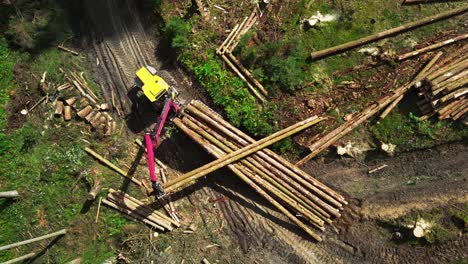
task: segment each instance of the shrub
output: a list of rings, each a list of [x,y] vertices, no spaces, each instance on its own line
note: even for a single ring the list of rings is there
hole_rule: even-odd
[[[190,32],[191,32],[191,28],[190,24],[179,17],[173,17],[166,25],[163,30],[164,35],[166,40],[170,45],[173,48],[178,52],[185,48],[187,48],[190,44],[189,40],[188,40]]]

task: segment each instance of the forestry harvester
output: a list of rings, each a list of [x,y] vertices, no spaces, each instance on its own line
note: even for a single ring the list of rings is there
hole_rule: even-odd
[[[179,112],[180,108],[179,104],[175,100],[178,94],[177,90],[169,85],[163,78],[157,75],[157,71],[152,66],[147,66],[140,69],[136,72],[135,84],[156,109],[163,100],[164,102],[162,111],[160,114],[154,127],[146,130],[145,133],[144,139],[147,152],[147,158],[151,183],[152,183],[153,193],[157,198],[162,198],[165,194],[163,187],[155,172],[154,155],[154,151],[159,145],[159,140],[165,124],[169,117],[171,110],[176,114]]]

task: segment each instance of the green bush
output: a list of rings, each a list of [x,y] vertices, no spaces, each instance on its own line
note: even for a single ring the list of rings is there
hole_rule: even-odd
[[[6,114],[5,110],[8,99],[8,92],[12,89],[14,84],[13,77],[13,68],[15,64],[16,59],[16,55],[9,50],[6,43],[5,39],[0,37],[0,93],[0,154],[6,150],[8,146],[5,140],[4,130],[6,122]]]
[[[208,52],[207,60],[203,62],[202,61],[187,63],[193,71],[196,78],[207,91],[213,100],[215,104],[220,105],[223,107],[229,120],[236,126],[241,126],[245,128],[251,133],[257,136],[263,136],[272,133],[275,129],[274,122],[276,118],[272,113],[273,106],[268,106],[262,107],[257,104],[256,100],[245,87],[243,82],[238,78],[234,77],[222,67],[220,60],[214,57],[214,52]]]
[[[34,50],[45,47],[48,44],[64,35],[66,31],[66,21],[64,18],[63,11],[58,7],[56,2],[51,0],[43,0],[39,1],[24,1],[18,2],[15,6],[17,12],[9,17],[6,35],[10,41],[10,43],[24,50]]]
[[[190,24],[179,17],[174,17],[168,21],[163,31],[165,39],[171,46],[171,47],[177,51],[180,51],[185,48],[189,47],[190,43],[189,39],[189,35],[191,31],[191,27]]]

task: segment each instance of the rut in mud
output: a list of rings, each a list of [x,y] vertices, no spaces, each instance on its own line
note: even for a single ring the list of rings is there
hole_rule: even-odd
[[[450,202],[444,194],[450,189],[458,198],[466,185],[466,181],[456,170],[468,175],[467,157],[468,149],[463,143],[439,148],[429,155],[422,151],[403,155],[392,159],[377,159],[366,161],[371,165],[385,162],[391,167],[379,173],[377,179],[368,176],[366,168],[356,162],[342,159],[328,163],[309,162],[305,169],[326,184],[353,198],[357,198],[344,215],[333,227],[329,227],[324,242],[318,244],[310,240],[281,214],[272,208],[249,188],[228,171],[222,170],[198,182],[195,186],[179,193],[177,199],[190,201],[194,209],[206,211],[206,200],[224,198],[218,203],[220,212],[206,212],[217,218],[220,225],[224,222],[232,238],[244,252],[247,259],[278,263],[334,263],[338,261],[351,262],[370,262],[383,259],[387,262],[423,262],[429,257],[434,262],[445,262],[455,255],[462,256],[468,252],[466,234],[459,240],[435,247],[419,248],[392,245],[382,239],[374,221],[387,209],[405,202],[407,210],[417,209],[422,199],[440,196],[438,206]],[[81,26],[84,47],[95,72],[95,77],[107,102],[115,103],[125,117],[134,110],[128,95],[132,86],[135,71],[142,66],[151,65],[168,71],[173,78],[184,100],[196,99],[207,102],[202,89],[193,84],[189,76],[174,64],[166,65],[160,61],[168,54],[157,54],[160,38],[154,26],[143,24],[152,21],[138,3],[130,0],[122,1],[113,0],[97,1],[85,0],[80,4],[84,19]],[[176,132],[157,149],[156,155],[172,169],[172,177],[193,169],[210,161],[210,157],[182,134]],[[402,185],[409,178],[418,176],[426,180],[412,188]],[[447,188],[437,188],[442,185]]]

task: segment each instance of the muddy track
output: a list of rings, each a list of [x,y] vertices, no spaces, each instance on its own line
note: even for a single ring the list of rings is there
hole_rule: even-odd
[[[343,218],[338,220],[335,227],[327,227],[325,242],[317,243],[312,241],[282,215],[272,208],[249,188],[228,171],[222,171],[209,176],[195,185],[192,190],[183,191],[178,199],[187,199],[199,210],[205,210],[201,205],[209,198],[226,197],[226,201],[219,204],[222,217],[232,238],[245,253],[246,259],[255,260],[265,263],[296,263],[379,262],[404,262],[404,258],[413,255],[422,261],[437,250],[441,250],[441,254],[432,257],[435,263],[450,259],[449,254],[462,255],[461,250],[466,248],[466,237],[447,245],[426,249],[419,249],[391,246],[381,241],[373,219],[380,214],[365,213],[387,208],[402,202],[408,204],[408,210],[423,197],[428,197],[435,193],[443,197],[443,190],[436,187],[446,183],[457,190],[462,190],[463,182],[454,171],[460,169],[464,175],[468,175],[467,154],[467,146],[460,144],[456,144],[447,149],[443,147],[426,156],[421,152],[407,154],[391,159],[383,158],[366,161],[370,167],[384,162],[394,166],[371,178],[366,174],[367,169],[352,160],[339,160],[331,162],[309,162],[305,167],[322,181],[348,195],[354,204],[347,209]],[[142,22],[145,15],[135,1],[104,0],[100,1],[85,0],[81,4],[85,14],[81,33],[84,37],[84,47],[87,51],[89,60],[94,68],[96,79],[106,100],[111,103],[113,96],[118,107],[127,115],[132,108],[127,94],[132,85],[135,70],[144,65],[150,65],[169,71],[171,82],[175,82],[184,100],[196,99],[208,102],[203,92],[182,69],[171,63],[167,65],[161,62],[162,55],[155,52],[160,37],[154,32],[147,32]],[[210,157],[183,135],[177,133],[160,146],[156,154],[171,168],[174,177],[210,161]],[[414,188],[403,183],[419,176],[423,181]],[[364,232],[369,232],[375,241],[358,236]],[[449,202],[441,198],[438,206]]]

